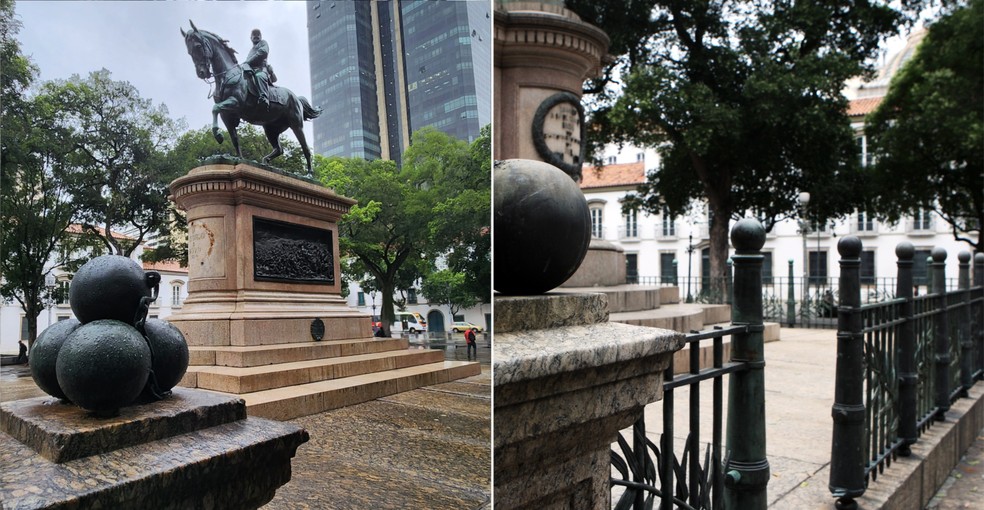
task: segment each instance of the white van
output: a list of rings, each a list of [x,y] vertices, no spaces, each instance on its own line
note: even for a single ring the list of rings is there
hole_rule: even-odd
[[[401,312],[397,311],[395,314],[395,320],[391,326],[391,333],[396,334],[405,332],[414,333],[427,332],[427,325],[426,321],[421,314],[414,312]]]

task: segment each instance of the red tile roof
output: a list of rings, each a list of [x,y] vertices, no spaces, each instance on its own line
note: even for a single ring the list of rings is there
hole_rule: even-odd
[[[602,167],[585,167],[582,171],[582,180],[579,186],[583,189],[622,186],[633,186],[641,184],[645,182],[645,171],[644,162],[638,160],[638,162],[618,164],[609,164]]]
[[[148,270],[163,271],[175,273],[182,273],[187,274],[189,269],[181,267],[177,261],[172,261],[149,262],[142,262],[143,269]]]
[[[884,97],[880,96],[878,97],[874,97],[851,100],[848,107],[848,116],[851,117],[865,116],[871,113],[879,106]]]

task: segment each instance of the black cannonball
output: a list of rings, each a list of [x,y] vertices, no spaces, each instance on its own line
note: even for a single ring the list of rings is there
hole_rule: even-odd
[[[145,322],[145,332],[152,348],[153,358],[152,365],[159,392],[165,392],[177,385],[186,372],[189,362],[189,350],[185,339],[179,329],[166,321],[155,319],[150,319]]]
[[[113,319],[132,325],[142,297],[151,297],[151,290],[144,271],[139,264],[129,258],[117,255],[106,255],[92,259],[82,266],[74,276],[69,294],[70,304],[75,315],[83,324],[102,319]]]
[[[572,276],[583,260],[590,242],[590,218],[588,206],[582,192],[570,176],[552,165],[539,161],[514,159],[495,162],[494,172],[494,289],[502,294],[513,295],[541,294],[557,287]]]
[[[56,370],[58,384],[71,401],[83,408],[99,415],[115,415],[121,407],[131,404],[140,394],[145,386],[151,369],[151,358],[150,349],[143,337],[135,328],[123,322],[112,320],[97,320],[81,326],[66,339],[57,357]]]
[[[32,378],[41,390],[54,397],[62,399],[67,398],[58,383],[56,373],[56,363],[58,354],[65,340],[82,324],[74,318],[56,322],[44,330],[33,343],[29,357],[29,362]]]

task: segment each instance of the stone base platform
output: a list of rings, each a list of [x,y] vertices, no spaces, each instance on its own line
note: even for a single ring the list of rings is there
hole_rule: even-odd
[[[75,406],[47,396],[4,403],[0,408],[0,466],[0,500],[6,510],[45,508],[183,509],[208,508],[251,509],[271,501],[277,488],[291,480],[291,461],[299,445],[309,440],[308,433],[299,426],[246,416],[243,400],[212,393],[177,388],[165,401],[123,408],[116,418],[96,418]]]
[[[446,360],[442,350],[410,348],[407,339],[371,339],[306,342],[252,346],[190,346],[191,365],[179,385],[238,395],[245,400],[250,415],[280,420],[286,420],[359,403],[400,392],[479,374],[482,370],[478,363]]]

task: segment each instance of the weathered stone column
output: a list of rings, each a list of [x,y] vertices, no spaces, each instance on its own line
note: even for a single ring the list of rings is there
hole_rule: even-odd
[[[633,424],[642,414],[645,404],[661,399],[663,373],[673,353],[683,346],[683,334],[671,331],[608,322],[607,298],[602,294],[576,294],[552,293],[540,296],[495,298],[496,332],[494,347],[494,489],[497,509],[563,508],[568,509],[608,509],[611,505],[610,485],[611,467],[610,447],[618,431]]]

